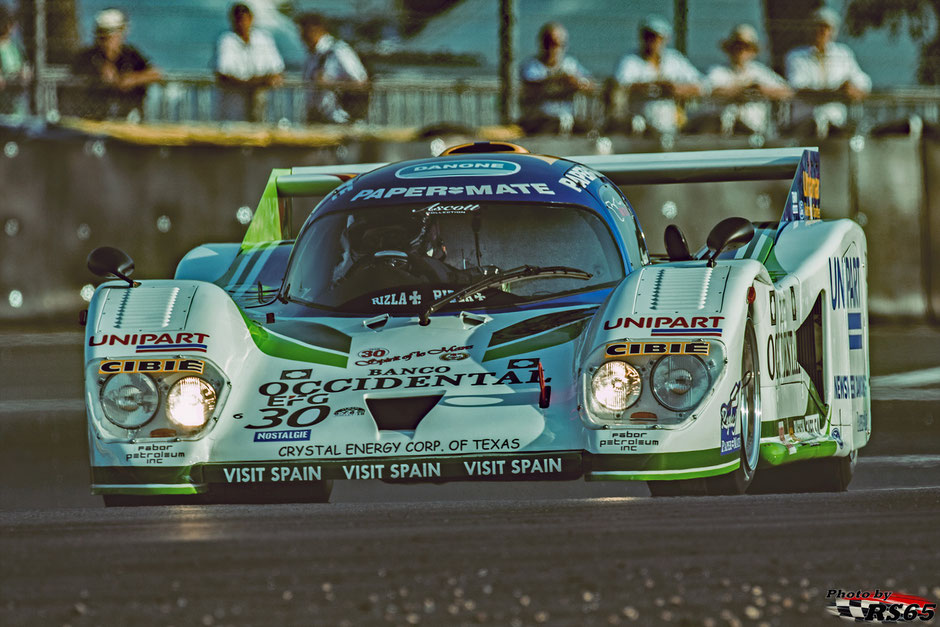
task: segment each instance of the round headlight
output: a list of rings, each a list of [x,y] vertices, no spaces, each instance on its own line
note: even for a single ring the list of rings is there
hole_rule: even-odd
[[[216,403],[216,394],[214,388],[203,379],[193,376],[189,376],[180,379],[172,385],[167,395],[167,416],[171,422],[182,428],[191,430],[200,428],[206,424],[214,411]]]
[[[668,409],[681,412],[693,410],[700,403],[710,388],[711,382],[707,367],[699,357],[686,355],[669,355],[660,359],[654,367],[651,374],[652,390],[655,397],[659,403]]]
[[[159,407],[159,394],[155,383],[149,375],[136,373],[120,373],[109,378],[104,384],[99,395],[104,415],[109,421],[118,426],[127,429],[136,429],[150,421]]]
[[[591,383],[592,391],[595,401],[605,409],[615,412],[623,411],[637,400],[641,391],[641,378],[637,370],[631,365],[621,361],[613,360],[602,364],[594,374]]]

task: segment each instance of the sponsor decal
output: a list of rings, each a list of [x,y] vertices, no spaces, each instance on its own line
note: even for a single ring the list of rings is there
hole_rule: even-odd
[[[769,335],[767,343],[767,373],[772,380],[777,377],[786,378],[800,373],[801,369],[797,359],[796,336],[795,331],[779,331]]]
[[[732,389],[729,400],[720,406],[720,413],[721,421],[720,454],[723,455],[739,451],[741,447],[741,435],[737,419],[739,398],[742,382],[738,380]]]
[[[582,165],[576,165],[567,171],[563,177],[559,179],[559,183],[568,187],[578,192],[587,187],[595,180],[600,179],[600,174]]]
[[[608,344],[605,351],[606,356],[611,357],[642,355],[664,355],[671,354],[694,355],[709,355],[709,342],[622,342]]]
[[[284,461],[271,464],[258,464],[217,469],[207,469],[209,473],[217,474],[218,479],[230,483],[291,482],[319,481],[326,479],[372,480],[396,480],[429,479],[445,477],[510,477],[572,475],[580,474],[580,460],[577,455],[552,455],[509,458],[490,458],[449,460],[352,462],[330,461],[319,463],[309,463]]]
[[[813,177],[804,170],[802,173],[802,180],[803,194],[808,204],[806,208],[805,214],[807,218],[820,218],[820,181],[818,177]],[[803,213],[802,209],[803,201],[800,201],[801,209],[801,219]]]
[[[269,442],[292,441],[306,441],[310,440],[311,434],[311,429],[304,429],[300,430],[261,431],[254,433],[254,442]]]
[[[366,414],[364,408],[358,407],[346,407],[333,411],[333,415],[338,416],[358,416]]]
[[[601,200],[608,209],[622,221],[626,221],[629,215],[629,208],[625,201],[618,192],[613,189],[612,186],[606,184],[601,187],[599,195]]]
[[[555,192],[543,183],[501,183],[495,185],[491,184],[456,186],[421,186],[413,187],[369,188],[358,191],[350,200],[352,201],[386,199],[397,197],[414,198],[427,198],[452,195],[469,196],[554,196]]]
[[[532,358],[510,359],[508,363],[508,369],[537,369],[541,359],[537,357],[536,358]]]
[[[775,293],[771,292],[769,294],[769,306],[770,324],[774,327],[776,324],[776,313],[777,309],[776,302],[776,297]]]
[[[402,179],[450,178],[457,177],[482,176],[506,176],[518,173],[521,169],[520,165],[514,162],[491,159],[468,159],[466,160],[446,160],[436,163],[430,163],[406,166],[395,171],[395,178]]]
[[[113,334],[92,335],[88,342],[88,347],[105,346],[135,346],[135,353],[162,352],[207,352],[206,340],[211,336],[205,333],[182,332],[180,333],[138,333],[121,335]]]
[[[930,620],[935,616],[937,604],[925,598],[891,591],[873,590],[856,590],[828,589],[826,597],[828,604],[827,609],[832,615],[857,622],[894,623],[919,620],[925,622]]]
[[[417,305],[422,303],[422,295],[417,290],[413,290],[409,293],[402,291],[383,295],[371,299],[372,305]]]
[[[837,443],[839,450],[843,449],[845,445],[841,435],[841,431],[837,428],[833,428],[831,433],[831,437]]]
[[[868,381],[866,376],[862,375],[833,375],[833,382],[834,398],[837,400],[864,398],[868,396]]]
[[[148,465],[159,465],[163,464],[165,460],[179,459],[185,457],[185,452],[177,449],[177,445],[173,444],[167,444],[154,443],[150,444],[138,444],[134,446],[134,450],[125,454],[125,462],[140,461]]]
[[[420,209],[414,209],[412,213],[423,213],[427,215],[465,214],[478,210],[481,206],[478,204],[454,205],[443,205],[439,203],[435,203],[427,207]]]
[[[869,428],[869,414],[862,412],[857,415],[856,422],[856,430],[859,432],[866,432]]]
[[[479,302],[485,300],[486,296],[481,293],[477,293],[457,299],[452,302]],[[432,292],[432,299],[437,300],[454,292],[454,290],[448,289],[434,289]]]
[[[408,361],[415,358],[421,358],[427,356],[438,356],[450,353],[458,353],[468,351],[472,349],[474,345],[455,345],[448,347],[433,348],[426,350],[416,350],[405,354],[395,355],[389,355],[387,349],[368,349],[359,353],[359,356],[363,358],[355,362],[356,366],[379,365],[399,361]],[[366,355],[362,353],[373,351],[371,355]],[[382,351],[381,355],[374,351]]]
[[[861,265],[859,257],[832,257],[828,259],[830,288],[829,292],[830,304],[833,311],[841,309],[860,309],[862,305],[862,300],[860,280],[861,274]]]
[[[465,352],[456,352],[454,353],[445,353],[440,355],[438,359],[445,361],[460,361],[468,358],[469,354]]]
[[[606,435],[608,439],[600,440],[599,447],[612,447],[620,451],[627,452],[637,452],[641,446],[658,446],[660,443],[657,435],[651,433],[639,431],[613,431]]]
[[[691,335],[720,337],[722,333],[721,326],[724,316],[680,316],[676,317],[664,316],[644,316],[635,318],[623,317],[618,319],[614,322],[604,321],[604,329],[611,330],[621,327],[625,329],[632,328],[649,329],[652,336],[668,336]]]
[[[204,373],[204,362],[196,359],[158,359],[156,360],[104,360],[99,366],[99,374],[133,373],[137,372],[156,373],[174,373],[178,372],[195,373]]]

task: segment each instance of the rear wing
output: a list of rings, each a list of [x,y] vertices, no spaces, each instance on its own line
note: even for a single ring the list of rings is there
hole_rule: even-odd
[[[568,157],[571,161],[590,167],[604,175],[617,185],[666,184],[705,182],[775,180],[793,179],[780,223],[820,218],[819,195],[819,148],[803,148],[749,149],[615,155],[592,155]],[[349,179],[389,164],[381,163],[307,166],[273,170],[242,245],[246,247],[264,242],[289,239],[289,207],[287,198],[325,196]]]

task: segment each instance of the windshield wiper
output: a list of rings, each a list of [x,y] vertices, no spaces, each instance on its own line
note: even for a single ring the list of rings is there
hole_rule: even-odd
[[[430,323],[430,315],[434,313],[452,301],[457,299],[469,297],[495,285],[510,283],[515,281],[536,278],[574,278],[588,281],[594,275],[579,269],[566,266],[534,266],[524,265],[504,272],[487,277],[460,290],[451,293],[432,302],[419,316],[419,324],[424,327]]]

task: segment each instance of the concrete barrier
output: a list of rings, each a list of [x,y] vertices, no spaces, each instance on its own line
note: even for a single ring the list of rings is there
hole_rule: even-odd
[[[382,142],[365,139],[331,146],[311,147],[289,145],[260,148],[210,145],[152,146],[70,132],[0,126],[0,262],[0,320],[15,321],[73,318],[84,306],[81,289],[98,281],[84,267],[88,251],[105,243],[123,248],[136,260],[138,278],[170,277],[180,257],[191,248],[203,242],[240,241],[246,228],[236,218],[239,207],[255,207],[271,168],[362,161],[390,161],[431,155],[431,141]],[[852,143],[847,138],[822,143],[822,209],[824,217],[854,217],[864,224],[869,237],[871,311],[878,315],[923,318],[940,312],[940,277],[933,254],[940,244],[940,142],[893,137]],[[782,210],[787,187],[784,183],[758,182],[630,187],[625,190],[640,215],[652,251],[662,251],[662,230],[672,221],[684,228],[694,249],[702,245],[709,228],[723,217],[740,214],[755,220],[777,220]],[[601,146],[614,152],[651,152],[661,150],[659,141],[620,137],[599,141],[583,138],[536,137],[520,141],[532,151],[559,155],[592,154]],[[679,138],[675,150],[747,147],[747,139]],[[468,140],[461,137],[447,137],[445,145]]]

